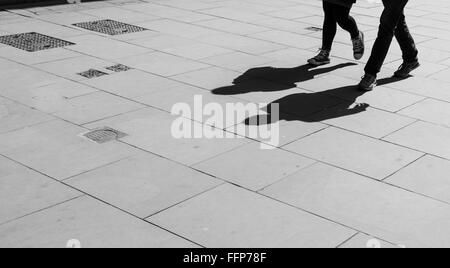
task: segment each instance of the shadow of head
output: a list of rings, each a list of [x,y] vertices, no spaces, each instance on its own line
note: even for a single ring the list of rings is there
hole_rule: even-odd
[[[355,63],[345,63],[330,67],[322,68],[316,68],[311,65],[304,65],[293,68],[284,68],[264,67],[254,68],[247,71],[233,81],[233,85],[219,88],[213,90],[212,93],[219,95],[231,95],[248,93],[253,92],[269,92],[286,90],[291,88],[296,87],[296,83],[307,81],[313,79],[318,75],[323,74],[342,68],[355,65]]]
[[[275,123],[281,120],[289,121],[320,122],[328,120],[352,115],[366,111],[370,104],[364,104],[357,103],[357,99],[368,92],[359,89],[356,85],[349,86],[341,87],[319,92],[303,93],[293,94],[274,101],[261,110],[268,114],[251,117],[245,120],[245,124],[250,125],[262,125]],[[378,85],[380,86],[404,80],[392,77],[379,80]]]

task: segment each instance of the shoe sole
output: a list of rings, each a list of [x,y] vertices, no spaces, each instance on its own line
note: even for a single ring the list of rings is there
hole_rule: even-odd
[[[360,90],[368,92],[375,90],[373,89],[379,85],[375,82],[371,87],[365,87],[359,84],[358,87]]]
[[[354,57],[355,60],[361,60],[363,58],[364,54],[365,53],[361,54],[355,54]]]
[[[371,87],[364,87],[360,85],[359,84],[359,89],[363,91],[370,92],[374,90],[374,89],[377,85],[376,84]]]
[[[408,74],[400,74],[396,72],[395,74],[394,72],[394,77],[397,78],[402,78],[400,79],[408,78],[410,76],[411,72],[412,72],[417,69],[422,65],[418,62],[410,71]]]
[[[308,62],[309,64],[317,67],[320,66],[326,65],[331,63],[331,61],[322,62],[318,62],[313,60],[308,60]]]
[[[355,54],[354,53],[354,58],[355,60],[359,60],[362,59],[365,53],[365,36],[363,32],[361,32],[362,38],[363,47],[363,51],[361,53]]]

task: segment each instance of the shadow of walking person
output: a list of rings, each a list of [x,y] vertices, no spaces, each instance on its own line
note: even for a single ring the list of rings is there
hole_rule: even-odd
[[[251,117],[245,120],[246,125],[260,125],[276,123],[278,120],[311,122],[319,122],[364,112],[371,105],[363,103],[357,103],[357,98],[368,92],[359,90],[357,85],[352,85],[328,90],[320,92],[303,93],[293,94],[274,101],[262,109],[268,114]],[[393,77],[379,80],[377,85],[381,86],[403,80]],[[274,104],[278,104],[279,110],[279,116],[273,118],[271,109]]]
[[[293,68],[285,68],[263,67],[250,69],[233,81],[233,85],[219,88],[213,90],[212,93],[219,95],[230,95],[243,94],[253,92],[269,92],[287,90],[296,87],[296,83],[302,82],[314,79],[318,75],[327,73],[339,69],[356,65],[355,63],[346,63],[324,68],[316,68],[310,65],[304,65]]]

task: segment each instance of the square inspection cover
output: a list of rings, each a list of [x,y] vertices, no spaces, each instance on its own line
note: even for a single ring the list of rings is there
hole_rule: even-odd
[[[111,67],[106,67],[107,70],[115,72],[123,72],[127,71],[132,70],[132,68],[122,64],[116,64],[118,65],[109,66]]]
[[[44,50],[73,45],[75,44],[67,41],[45,35],[34,32],[29,33],[15,34],[14,35],[0,36],[0,43],[1,43],[23,50],[30,52],[34,52]]]
[[[88,70],[77,74],[79,75],[89,79],[100,77],[106,75],[108,75],[109,74],[98,70],[92,69],[90,69]]]
[[[97,21],[85,22],[73,24],[74,26],[88,30],[96,32],[114,36],[114,35],[118,35],[139,32],[148,30],[147,29],[140,27],[120,22],[112,20],[101,20]]]
[[[100,144],[119,139],[127,136],[128,135],[124,133],[114,129],[108,127],[105,127],[97,129],[83,134],[84,137],[90,139],[90,140]]]

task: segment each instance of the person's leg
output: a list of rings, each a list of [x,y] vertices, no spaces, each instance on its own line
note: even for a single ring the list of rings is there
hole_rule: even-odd
[[[335,5],[334,10],[334,12],[336,20],[340,27],[350,33],[352,39],[358,38],[360,34],[357,24],[355,20],[352,16],[350,16],[351,7],[347,7],[338,5]]]
[[[417,46],[416,48],[415,42],[410,32],[406,23],[406,19],[404,14],[402,14],[398,22],[397,27],[395,31],[395,36],[399,44],[402,51],[403,57],[404,62],[412,62],[417,61],[418,53]]]
[[[380,25],[379,29],[378,36],[374,44],[371,56],[365,68],[365,73],[371,76],[375,76],[379,73],[382,66],[387,56],[398,23],[403,14],[404,9],[409,0],[383,0],[384,8],[380,21]]]
[[[322,49],[330,51],[332,47],[333,42],[337,32],[337,25],[336,18],[335,18],[333,10],[335,5],[332,4],[327,2],[323,1],[324,19],[323,27],[322,44]]]
[[[402,78],[407,78],[411,72],[421,66],[418,59],[418,51],[414,40],[409,31],[408,27],[406,23],[406,19],[404,13],[400,18],[395,32],[395,36],[399,44],[402,51],[403,61],[402,65],[399,68],[394,74],[395,77]]]
[[[357,24],[354,18],[350,16],[350,13],[352,6],[347,6],[349,7],[344,6],[336,5],[334,11],[335,17],[340,27],[350,33],[354,52],[354,58],[359,61],[363,56],[365,52],[364,35],[358,28]]]
[[[333,8],[334,5],[324,1],[323,2],[324,18],[322,42],[322,47],[318,55],[308,60],[309,65],[318,66],[325,65],[330,63],[330,53],[332,46],[337,30],[337,23],[335,19]]]

